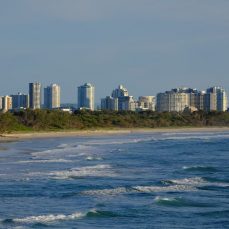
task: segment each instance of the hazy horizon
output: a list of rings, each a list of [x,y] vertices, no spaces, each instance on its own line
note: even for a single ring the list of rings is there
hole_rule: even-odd
[[[173,88],[185,86],[203,90],[212,86],[222,86],[229,92],[228,62],[229,52],[228,40],[229,36],[229,16],[228,12],[229,2],[222,0],[216,1],[210,0],[194,1],[182,0],[166,0],[162,1],[150,0],[118,0],[114,1],[100,0],[95,1],[91,0],[54,0],[44,1],[19,0],[21,1],[0,1],[0,28],[1,32],[0,43],[0,72],[1,78],[0,95],[20,93],[28,93],[28,83],[38,81],[44,87],[52,83],[60,84],[62,93],[62,103],[77,103],[77,87],[86,82],[92,83],[96,89],[96,100],[97,104],[100,98],[110,95],[113,89],[122,83],[129,91],[130,95],[137,97],[141,95],[155,95],[160,92]]]

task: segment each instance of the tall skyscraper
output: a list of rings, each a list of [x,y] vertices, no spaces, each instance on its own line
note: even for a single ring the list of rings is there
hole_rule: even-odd
[[[17,109],[24,108],[24,109],[29,108],[29,95],[24,94],[20,93],[16,94],[18,95],[11,95],[12,99],[12,107],[13,109]]]
[[[56,84],[51,84],[51,85],[45,88],[44,89],[44,106],[45,108],[50,109],[59,108],[60,106],[60,86]]]
[[[88,109],[93,111],[94,109],[94,98],[95,90],[94,86],[88,83],[86,83],[83,85],[78,87],[78,108],[81,109]]]
[[[41,107],[41,84],[37,82],[35,83],[29,83],[29,99],[30,103],[29,104],[31,109],[40,109]]]

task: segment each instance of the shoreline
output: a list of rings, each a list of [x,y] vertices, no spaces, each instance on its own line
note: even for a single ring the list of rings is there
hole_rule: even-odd
[[[50,138],[73,137],[99,136],[110,135],[130,134],[139,133],[170,133],[175,132],[173,133],[192,132],[224,132],[229,131],[229,127],[173,127],[169,128],[133,128],[127,129],[129,128],[123,129],[106,129],[84,130],[75,130],[55,131],[33,132],[16,132],[8,134],[4,134],[0,135],[0,143],[3,142],[9,142],[23,140],[35,139]]]

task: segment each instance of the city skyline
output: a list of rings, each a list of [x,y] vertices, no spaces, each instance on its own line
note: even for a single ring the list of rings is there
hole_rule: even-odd
[[[95,100],[97,102],[112,90],[113,86],[121,83],[128,87],[130,94],[136,97],[141,94],[142,87],[146,94],[156,94],[160,88],[161,92],[169,88],[186,86],[191,87],[206,88],[217,84],[223,86],[229,92],[229,70],[227,61],[229,56],[228,40],[229,36],[229,17],[228,12],[229,2],[221,0],[217,1],[209,0],[198,1],[166,0],[162,2],[154,0],[150,1],[146,0],[138,1],[134,0],[116,1],[109,2],[101,0],[95,2],[91,0],[77,1],[68,0],[64,1],[33,1],[23,0],[19,1],[2,1],[0,5],[1,9],[0,20],[1,37],[0,44],[0,75],[1,81],[0,90],[1,94],[6,94],[10,91],[14,94],[19,91],[27,92],[27,82],[36,80],[47,86],[53,81],[62,86],[62,102],[75,102],[71,99],[76,86],[86,82],[91,82],[96,85],[97,91]]]
[[[199,110],[202,110],[206,112],[217,111],[228,111],[228,102],[227,93],[223,87],[216,86],[208,88],[204,90],[199,90],[196,88],[185,87],[179,88],[180,87],[173,88],[169,91],[159,92],[155,95],[149,95],[143,94],[139,95],[138,99],[131,95],[126,87],[122,85],[120,85],[112,90],[111,93],[100,99],[100,105],[95,102],[95,86],[90,83],[86,83],[77,87],[77,103],[72,104],[68,103],[69,108],[66,107],[67,104],[61,103],[61,86],[55,83],[43,88],[41,82],[36,82],[32,83],[29,83],[29,94],[19,93],[15,95],[11,94],[10,96],[6,95],[0,96],[0,110],[5,113],[9,110],[14,110],[31,108],[32,109],[59,109],[63,110],[67,108],[71,112],[77,109],[84,109],[93,111],[98,109],[99,110],[128,111],[144,111],[148,110],[162,112],[182,112],[187,111],[191,112]],[[42,99],[42,91],[44,92]]]
[[[78,89],[81,87],[86,86],[88,85],[93,87],[94,93],[93,99],[95,104],[99,104],[102,98],[103,100],[106,96],[110,97],[117,97],[120,95],[116,95],[117,91],[117,90],[122,89],[125,93],[121,96],[126,96],[130,95],[134,98],[138,98],[143,96],[156,96],[156,95],[161,93],[168,92],[171,90],[187,90],[191,89],[192,90],[196,90],[201,92],[205,92],[209,89],[215,87],[224,89],[227,94],[229,92],[221,85],[217,85],[205,86],[205,88],[192,87],[186,86],[181,86],[169,87],[164,90],[162,89],[158,89],[158,91],[154,94],[150,94],[142,93],[135,96],[136,93],[129,92],[129,91],[128,87],[122,85],[124,84],[113,85],[113,87],[108,94],[105,94],[96,101],[94,98],[96,98],[97,89],[97,85],[93,84],[90,82],[86,82],[75,86],[75,90],[74,92],[69,94],[70,98],[71,97],[75,99],[72,101],[67,101],[63,102],[62,99],[62,92],[60,95],[60,90],[62,91],[63,90],[62,85],[58,84],[55,82],[50,83],[45,85],[41,82],[36,81],[28,83],[27,84],[27,89],[24,91],[20,89],[16,92],[9,91],[5,94],[1,94],[1,90],[0,93],[0,97],[4,96],[21,95],[19,94],[25,95],[29,95],[30,93],[30,85],[35,84],[39,84],[40,96],[40,105],[45,105],[45,101],[44,99],[45,95],[45,91],[46,89],[54,86],[59,88],[58,91],[59,91],[58,100],[57,104],[73,104],[78,105],[79,93]],[[95,89],[96,87],[96,91],[95,93]],[[114,87],[116,86],[117,88]]]

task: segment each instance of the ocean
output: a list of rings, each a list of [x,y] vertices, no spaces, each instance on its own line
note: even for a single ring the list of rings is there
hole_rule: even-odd
[[[138,133],[102,136],[72,137],[36,139],[0,144],[0,228],[121,228],[229,228],[229,132],[192,132],[176,133],[171,132],[167,133]]]

